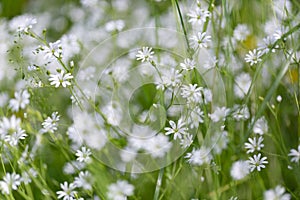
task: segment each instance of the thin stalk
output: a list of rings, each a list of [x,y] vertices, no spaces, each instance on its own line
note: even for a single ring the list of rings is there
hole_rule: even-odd
[[[156,186],[153,200],[158,200],[160,189],[162,184],[162,180],[164,172],[164,168],[161,168],[158,175]]]

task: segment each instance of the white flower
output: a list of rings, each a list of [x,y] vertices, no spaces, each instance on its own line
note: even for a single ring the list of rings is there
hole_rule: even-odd
[[[240,41],[244,41],[247,37],[249,34],[250,36],[250,31],[248,27],[246,27],[248,26],[244,24],[240,24],[235,28],[234,33],[233,35],[236,40]]]
[[[194,60],[193,59],[185,58],[183,63],[180,63],[181,68],[184,70],[189,71],[194,69],[196,64]]]
[[[60,186],[62,190],[56,192],[58,196],[58,200],[59,199],[63,198],[63,200],[75,200],[76,198],[76,196],[77,192],[73,190],[76,188],[76,185],[72,183],[71,184],[67,184],[69,183],[65,181],[63,185],[61,182]]]
[[[291,199],[291,195],[287,193],[285,193],[285,188],[279,185],[278,185],[274,188],[276,189],[271,189],[264,192],[264,200],[289,200]]]
[[[157,135],[147,140],[145,145],[144,147],[147,152],[154,158],[160,158],[164,156],[170,149],[172,147],[172,143],[170,141],[169,143],[169,138],[167,136],[160,134]]]
[[[293,157],[291,158],[291,162],[293,162],[298,163],[300,159],[300,145],[298,145],[298,151],[295,149],[291,149],[289,154],[287,155],[289,156]]]
[[[192,48],[196,49],[198,48],[202,49],[200,48],[207,48],[208,46],[208,44],[211,40],[211,36],[206,35],[206,32],[200,33],[202,32],[198,32],[197,35],[193,35],[190,39],[190,41]]]
[[[206,10],[204,10],[202,9],[198,7],[194,10],[190,11],[187,15],[189,18],[188,22],[192,24],[198,23],[199,25],[203,24],[206,20],[208,18],[211,16],[210,12]]]
[[[255,49],[253,51],[249,51],[247,55],[246,53],[245,61],[248,63],[250,63],[250,67],[251,66],[258,63],[262,61],[261,57],[263,54],[263,52],[259,50]]]
[[[77,150],[76,154],[75,154],[78,158],[76,159],[80,162],[89,162],[91,160],[90,155],[92,154],[90,150],[91,149],[89,149],[84,146],[80,149],[82,150]]]
[[[256,171],[261,171],[261,168],[265,168],[265,164],[268,164],[267,157],[262,157],[261,159],[261,153],[257,154],[259,155],[254,155],[253,157],[249,157],[249,160],[247,161],[249,165],[250,169],[251,173],[252,172],[256,169],[258,170]]]
[[[248,107],[245,105],[240,106],[236,105],[234,107],[235,110],[233,114],[233,118],[237,120],[238,121],[242,120],[246,120],[249,119],[250,115]]]
[[[30,102],[30,95],[27,90],[23,90],[25,91],[21,91],[15,92],[14,96],[15,98],[10,100],[9,103],[9,107],[13,110],[11,111],[16,111],[16,112],[20,110],[20,109],[24,109]]]
[[[32,168],[31,168],[27,171],[23,171],[22,174],[21,180],[24,184],[28,184],[32,182],[31,177],[37,177],[37,173],[36,170],[35,170]]]
[[[33,26],[33,25],[37,23],[37,22],[36,18],[31,15],[27,14],[19,16],[18,16],[12,19],[9,25],[11,29],[16,31],[20,33],[28,33],[28,32]]]
[[[111,124],[109,125],[118,126],[120,124],[123,117],[123,112],[121,108],[121,107],[118,102],[114,101],[111,102],[107,104],[107,105],[103,107],[102,111],[103,113],[106,117],[107,123]]]
[[[190,153],[186,153],[188,154],[184,157],[189,159],[188,160],[188,161],[190,164],[200,166],[206,163],[209,164],[212,158],[210,151],[211,150],[203,146],[199,149],[192,149],[194,150]]]
[[[154,52],[153,53],[152,48],[148,47],[142,47],[142,50],[139,50],[136,56],[137,61],[138,60],[141,60],[141,62],[147,61],[147,62],[152,60]]]
[[[242,73],[236,77],[235,82],[234,88],[234,92],[237,97],[242,98],[247,94],[250,88],[251,84],[251,78],[249,74],[247,73]]]
[[[4,141],[8,142],[11,146],[17,146],[19,142],[19,140],[24,140],[27,135],[23,129],[19,128],[18,129],[9,135],[6,135]]]
[[[266,120],[265,117],[262,117],[258,119],[255,123],[253,127],[253,132],[256,134],[263,135],[263,134],[268,132],[268,125]]]
[[[92,179],[92,175],[87,171],[83,172],[82,170],[79,174],[79,176],[75,178],[74,185],[75,183],[76,187],[81,187],[86,190],[91,190],[92,188],[92,184],[93,180]]]
[[[87,163],[81,162],[80,162],[76,160],[76,161],[67,162],[64,166],[63,168],[63,172],[66,174],[73,174],[79,171],[80,171],[85,168],[86,164]]]
[[[169,69],[171,70],[167,70],[163,72],[162,79],[162,83],[163,87],[162,90],[165,86],[167,87],[171,86],[174,87],[178,86],[181,82],[181,79],[182,75],[179,71],[174,69],[174,68]]]
[[[203,89],[204,103],[207,104],[212,101],[212,93],[210,89],[206,88]]]
[[[248,149],[247,154],[252,153],[255,151],[260,151],[264,146],[264,144],[262,143],[264,139],[263,138],[261,135],[258,139],[255,136],[252,140],[252,138],[248,138],[249,143],[245,143],[245,148]]]
[[[181,140],[180,139],[180,144],[182,148],[186,148],[190,146],[192,144],[193,140],[193,135],[189,134],[186,135],[185,134]]]
[[[247,161],[246,161],[241,160],[234,162],[231,168],[230,173],[231,177],[235,180],[239,180],[242,179],[250,173],[250,171],[249,166]]]
[[[15,146],[18,144],[19,140],[24,139],[27,135],[23,129],[21,129],[21,120],[13,115],[11,118],[8,118],[4,117],[0,122],[0,139],[3,139],[10,144],[10,145]]]
[[[21,184],[21,179],[20,175],[13,172],[12,174],[8,173],[4,176],[3,181],[0,181],[0,188],[2,192],[2,194],[7,194],[7,195],[11,193],[11,190],[17,190],[19,185]]]
[[[72,77],[71,73],[65,73],[62,69],[61,72],[56,74],[50,74],[50,79],[49,77],[50,85],[55,85],[56,89],[57,88],[61,85],[62,87],[66,87],[71,85],[70,80],[73,79],[73,75]]]
[[[198,107],[196,107],[196,108],[192,110],[188,118],[188,124],[190,124],[190,128],[198,128],[199,124],[199,123],[203,123],[204,121],[203,119],[204,115],[203,111]]]
[[[109,184],[108,191],[107,195],[110,200],[124,200],[128,198],[126,197],[133,195],[134,190],[134,186],[130,184],[125,180],[118,180],[117,183],[114,183],[110,185]]]
[[[62,52],[63,54],[61,40],[57,40],[56,42],[52,43],[50,42],[48,46],[46,46],[42,47],[43,52],[44,50],[45,55],[45,59],[49,61],[51,61],[56,58],[62,58]]]
[[[110,21],[105,24],[105,30],[108,32],[122,31],[125,26],[125,24],[123,20],[116,20],[114,21]]]
[[[188,84],[190,85],[183,85],[181,89],[182,90],[181,95],[183,98],[187,99],[188,104],[189,103],[193,102],[197,102],[201,101],[202,97],[202,96],[201,92],[203,88],[202,87],[198,87],[197,84],[191,85],[193,84]]]
[[[209,116],[213,122],[224,121],[225,121],[225,119],[229,112],[229,109],[225,107],[217,107],[213,113],[211,114],[209,114]]]
[[[51,117],[47,117],[47,119],[44,119],[46,120],[42,123],[43,129],[42,128],[41,133],[44,133],[49,132],[54,133],[57,129],[57,122],[59,121],[60,117],[60,115],[58,115],[58,112],[53,112],[51,115]]]
[[[169,123],[171,127],[167,127],[163,129],[168,132],[164,133],[167,135],[174,134],[174,140],[178,139],[176,138],[182,139],[183,135],[185,135],[188,133],[185,131],[189,130],[186,128],[186,124],[185,121],[184,123],[182,118],[180,118],[177,123],[177,125],[174,121],[170,120]]]
[[[273,45],[275,44],[276,40],[275,38],[271,36],[267,36],[265,39],[264,37],[262,42],[258,44],[258,50],[261,50],[263,54],[268,53],[270,50],[273,54],[275,52],[278,47],[279,49],[279,45],[276,45],[274,48]]]

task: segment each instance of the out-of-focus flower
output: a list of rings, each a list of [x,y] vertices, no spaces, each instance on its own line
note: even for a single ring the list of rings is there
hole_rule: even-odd
[[[236,180],[238,180],[242,179],[247,176],[250,172],[249,166],[247,162],[247,161],[240,160],[235,162],[234,162],[231,168],[230,173],[231,177]]]
[[[292,162],[299,163],[300,157],[300,145],[298,145],[298,151],[295,149],[291,149],[289,154],[288,155],[292,157],[291,160]]]
[[[130,184],[125,180],[118,180],[117,183],[114,183],[110,185],[109,184],[108,191],[107,195],[110,200],[116,200],[127,199],[127,197],[133,195],[134,190],[134,186]]]
[[[18,111],[21,109],[24,109],[30,102],[30,95],[27,90],[25,90],[16,92],[15,91],[14,98],[9,101],[9,106],[12,110],[17,112]]]
[[[287,193],[285,193],[285,188],[279,185],[277,185],[274,189],[270,189],[264,192],[264,200],[289,200],[291,199],[291,195]]]

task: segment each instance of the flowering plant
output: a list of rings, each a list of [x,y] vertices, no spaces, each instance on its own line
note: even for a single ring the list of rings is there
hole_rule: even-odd
[[[0,7],[0,90],[0,199],[61,199],[66,200],[135,199],[300,199],[300,112],[299,103],[300,43],[300,4],[295,0],[251,1],[198,1],[159,0],[153,1],[113,0],[109,1],[91,0],[70,1],[66,3],[55,1],[26,1],[11,10],[9,1],[4,1]]]

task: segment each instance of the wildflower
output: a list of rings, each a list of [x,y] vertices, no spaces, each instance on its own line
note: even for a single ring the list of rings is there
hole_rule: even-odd
[[[238,41],[243,41],[248,37],[246,36],[250,35],[250,31],[248,27],[246,26],[248,25],[243,24],[239,24],[235,29],[233,34],[234,38]]]
[[[19,16],[18,16],[12,19],[9,25],[11,29],[17,31],[19,33],[28,33],[31,28],[32,30],[33,24],[34,26],[37,22],[36,18],[34,16],[27,14]]]
[[[76,187],[80,187],[79,188],[81,187],[86,190],[91,190],[92,188],[92,175],[87,171],[81,171],[79,174],[79,176],[75,178],[74,185],[75,183]]]
[[[0,122],[0,138],[3,139],[5,138],[5,136],[15,133],[16,132],[23,132],[19,130],[21,129],[21,120],[14,115],[9,118],[4,117]]]
[[[245,105],[239,106],[237,105],[236,104],[234,109],[236,110],[233,113],[233,118],[237,120],[238,121],[242,120],[246,120],[249,119],[250,115],[248,107]]]
[[[164,88],[165,85],[166,87],[170,86],[175,87],[181,83],[180,77],[181,79],[182,75],[183,74],[180,74],[178,70],[176,70],[173,68],[169,69],[171,70],[164,71],[162,78],[162,83]]]
[[[211,15],[209,11],[202,9],[198,7],[194,10],[190,11],[187,15],[189,18],[188,22],[192,24],[198,23],[200,25],[204,23]]]
[[[63,184],[61,182],[60,186],[62,190],[56,192],[58,196],[58,200],[59,199],[63,198],[63,200],[75,200],[76,198],[77,191],[73,190],[77,187],[76,186],[74,183],[67,184],[69,183],[65,181]]]
[[[116,20],[114,21],[110,21],[105,24],[105,30],[108,32],[122,31],[125,26],[125,24],[123,20]]]
[[[274,48],[273,46],[276,41],[276,39],[275,38],[271,36],[267,36],[265,39],[264,37],[262,42],[258,44],[259,48],[258,46],[258,50],[262,51],[263,54],[268,53],[270,50],[273,54],[275,52],[278,47],[279,49],[279,45],[276,45]]]
[[[192,149],[194,150],[190,153],[186,153],[188,154],[184,157],[187,158],[188,158],[188,162],[193,165],[197,165],[200,166],[206,163],[209,164],[212,158],[212,157],[210,153],[210,149],[207,148],[203,146],[199,149]]]
[[[251,84],[251,78],[249,74],[247,73],[242,73],[236,77],[235,82],[234,88],[234,92],[237,97],[242,98],[247,94],[250,88]]]
[[[171,127],[167,127],[166,126],[165,131],[168,131],[165,134],[167,135],[174,134],[174,140],[178,139],[176,138],[182,139],[183,135],[185,135],[188,133],[185,131],[189,130],[184,126],[186,125],[182,118],[180,118],[177,123],[177,125],[174,121],[170,120],[169,123]]]
[[[164,156],[170,149],[172,145],[173,144],[169,142],[169,138],[167,136],[160,134],[159,134],[155,136],[150,138],[146,143],[144,147],[147,152],[150,153],[153,158],[160,158]]]
[[[139,50],[137,56],[136,54],[136,59],[139,60],[141,60],[141,62],[145,62],[146,60],[148,62],[152,60],[154,52],[153,53],[152,48],[148,47],[142,47],[142,50]]]
[[[61,85],[62,87],[66,87],[71,85],[71,84],[69,80],[73,79],[73,75],[72,77],[71,73],[65,73],[62,69],[61,72],[57,74],[50,74],[50,79],[49,77],[50,85],[55,85],[56,89],[57,88]]]
[[[62,58],[62,53],[63,53],[62,49],[61,40],[57,40],[56,42],[52,43],[50,42],[48,46],[43,46],[41,50],[43,50],[45,54],[45,59],[51,61],[55,58]]]
[[[16,112],[20,110],[20,109],[24,109],[30,102],[29,97],[30,99],[30,95],[27,90],[25,90],[21,91],[15,92],[14,96],[15,98],[10,100],[9,103],[9,107],[13,110],[11,111],[16,111]]]
[[[20,175],[13,172],[12,174],[8,173],[4,176],[3,181],[0,181],[0,188],[2,192],[2,194],[7,194],[7,195],[11,194],[11,190],[17,190],[19,185],[21,184],[21,179]]]
[[[123,112],[120,106],[116,101],[113,101],[107,104],[107,105],[103,107],[102,111],[103,113],[106,117],[107,123],[114,126],[118,126],[121,122],[122,118],[122,114]]]
[[[196,102],[200,101],[202,96],[201,93],[202,87],[197,87],[197,84],[191,85],[193,84],[188,84],[190,85],[183,85],[181,89],[182,90],[181,95],[183,98],[187,99],[188,103],[192,102]]]
[[[192,110],[188,118],[188,124],[190,124],[190,128],[198,128],[199,124],[199,123],[203,123],[204,121],[203,119],[204,115],[203,111],[198,107],[196,107],[196,108]]]
[[[37,172],[32,168],[30,168],[29,171],[26,171],[22,172],[21,180],[24,184],[28,184],[32,182],[31,177],[37,177]]]
[[[196,64],[194,60],[193,59],[185,58],[183,63],[180,63],[181,68],[184,70],[189,71],[194,69],[195,68],[195,64]]]
[[[4,141],[8,142],[11,146],[17,146],[19,142],[19,140],[24,140],[27,135],[23,129],[19,128],[12,133],[8,135],[6,135]]]
[[[255,123],[253,127],[253,132],[256,134],[262,135],[267,132],[268,132],[268,125],[266,120],[265,117],[262,117],[258,119]]]
[[[261,171],[261,168],[265,168],[265,164],[267,164],[268,163],[267,158],[268,157],[262,157],[261,159],[261,153],[257,154],[259,155],[254,155],[253,157],[249,157],[249,160],[247,161],[249,165],[250,169],[251,173],[252,172],[256,169],[258,170],[256,171]]]
[[[87,163],[81,162],[80,162],[76,160],[77,161],[71,161],[66,163],[63,168],[63,172],[66,174],[73,174],[79,171],[80,171],[85,168],[86,164]]]
[[[293,157],[291,158],[291,162],[299,163],[300,157],[300,145],[298,145],[298,151],[295,149],[291,149],[289,154],[287,155],[289,156]]]
[[[207,43],[211,41],[211,36],[209,36],[205,33],[207,32],[200,33],[202,32],[198,32],[197,35],[193,35],[190,39],[191,45],[194,49],[201,48],[199,49],[203,48],[207,48],[208,46],[208,44]]]
[[[186,135],[185,134],[181,140],[180,139],[180,144],[182,148],[186,148],[190,146],[192,144],[193,140],[193,135],[189,134]]]
[[[247,55],[246,53],[245,61],[248,63],[250,63],[250,67],[251,66],[258,63],[262,61],[261,57],[263,54],[263,52],[259,50],[255,49],[253,51],[249,51]]]
[[[252,153],[257,150],[258,151],[260,151],[264,146],[264,144],[262,144],[263,140],[264,140],[262,136],[261,136],[257,139],[255,136],[252,140],[252,138],[248,138],[249,143],[245,143],[245,148],[248,149],[247,154]]]
[[[289,200],[291,199],[291,195],[287,193],[285,193],[285,188],[279,185],[278,185],[274,188],[276,189],[271,189],[264,192],[264,200]]]
[[[207,104],[210,102],[212,102],[212,93],[210,89],[206,88],[203,89],[204,103]]]
[[[82,150],[77,150],[76,154],[75,154],[78,158],[76,159],[80,162],[89,162],[91,158],[90,157],[91,153],[92,154],[90,150],[91,149],[89,149],[84,146],[80,149]]]
[[[114,183],[110,185],[109,184],[108,191],[107,195],[109,199],[114,200],[127,199],[127,197],[133,195],[134,187],[134,186],[130,184],[125,180],[118,180],[117,183]]]
[[[235,180],[239,180],[242,179],[247,176],[250,172],[249,166],[247,161],[240,160],[235,162],[232,165],[230,172],[231,177]]]
[[[229,111],[230,110],[225,107],[217,107],[213,113],[211,114],[209,114],[209,116],[213,122],[224,121],[225,121],[225,119],[229,112]]]
[[[60,117],[60,115],[58,115],[58,112],[53,112],[51,115],[51,117],[48,116],[46,120],[42,123],[43,129],[41,131],[42,133],[51,132],[49,133],[54,133],[57,129],[57,122],[59,121]]]

